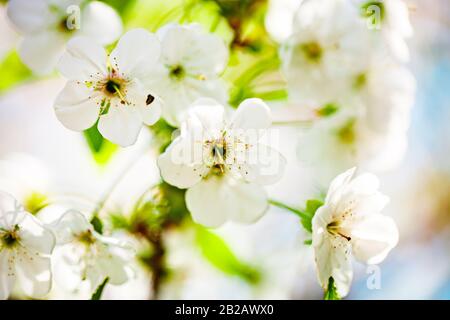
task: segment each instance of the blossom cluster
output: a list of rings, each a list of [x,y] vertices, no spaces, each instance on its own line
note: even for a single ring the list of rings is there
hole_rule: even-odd
[[[11,0],[8,5],[8,17],[23,36],[18,51],[23,62],[38,74],[48,74],[56,68],[68,82],[54,100],[55,117],[68,129],[81,132],[94,127],[106,139],[122,147],[135,145],[143,129],[164,122],[174,130],[173,139],[155,160],[163,182],[182,190],[186,207],[194,222],[209,228],[217,228],[229,222],[252,225],[267,213],[270,203],[265,186],[277,183],[285,173],[288,159],[279,152],[276,139],[267,139],[273,129],[272,111],[267,102],[257,97],[244,97],[233,109],[229,93],[233,84],[224,77],[230,58],[230,45],[219,36],[194,23],[187,24],[169,23],[153,32],[143,28],[131,29],[122,34],[123,26],[116,11],[102,2],[93,1]],[[379,264],[398,243],[398,231],[393,219],[380,213],[389,199],[379,191],[378,177],[368,173],[356,174],[355,166],[376,171],[392,167],[405,149],[408,117],[414,94],[414,79],[405,65],[409,56],[405,40],[412,34],[406,5],[402,1],[300,0],[293,11],[292,24],[279,40],[280,70],[285,79],[289,103],[312,111],[311,126],[301,138],[298,148],[301,161],[308,161],[320,172],[335,177],[329,186],[326,197],[309,218],[318,281],[326,292],[335,290],[340,297],[347,296],[352,279],[351,255],[367,264]],[[117,237],[104,235],[97,226],[98,211],[90,217],[76,210],[70,210],[45,224],[6,193],[0,193],[0,299],[9,298],[17,279],[24,293],[31,297],[43,297],[50,291],[53,275],[61,267],[76,275],[77,280],[70,284],[74,289],[86,279],[92,291],[105,282],[120,286],[133,276],[129,263],[133,258],[133,246]],[[74,5],[80,10],[77,17],[68,8]]]

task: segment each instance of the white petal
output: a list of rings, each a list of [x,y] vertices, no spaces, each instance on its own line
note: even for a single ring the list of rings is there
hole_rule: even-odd
[[[82,131],[89,128],[95,124],[99,116],[100,108],[98,100],[98,96],[95,96],[92,90],[88,88],[82,83],[78,83],[75,81],[69,81],[56,99],[54,107],[58,120],[66,127],[71,130]]]
[[[186,77],[181,81],[169,79],[171,78],[166,75],[162,75],[162,77],[169,77],[165,82],[156,77],[157,83],[154,79],[151,83],[156,92],[161,95],[164,102],[163,114],[165,119],[173,126],[178,127],[185,120],[190,108],[194,107],[196,100],[204,97],[216,100],[215,104],[226,104],[228,99],[228,90],[226,82],[219,78],[209,78],[205,80],[198,79],[191,77]]]
[[[328,190],[326,198],[326,202],[334,201],[338,200],[341,194],[344,190],[347,184],[350,182],[354,175],[356,171],[356,167],[354,167],[340,174],[335,178],[332,181]]]
[[[244,159],[240,160],[239,157],[235,157],[238,162],[232,165],[232,170],[237,170],[242,178],[249,182],[252,182],[263,185],[267,185],[275,183],[281,179],[286,165],[286,158],[275,149],[263,144],[259,144],[245,152]],[[232,149],[230,156],[234,157]]]
[[[193,42],[193,32],[189,30],[189,28],[172,23],[164,26],[158,30],[157,35],[161,41],[162,59],[163,63],[171,66],[179,64],[183,61],[184,56],[189,49],[189,47]]]
[[[122,22],[120,17],[114,9],[104,3],[97,1],[87,3],[82,13],[81,28],[80,30],[82,34],[93,38],[102,44],[109,44],[116,40],[122,34]]]
[[[107,114],[101,116],[98,125],[98,129],[102,136],[114,143],[124,147],[132,145],[135,143],[142,127],[142,119],[140,113],[136,108],[120,105],[111,105]]]
[[[162,178],[168,183],[182,189],[191,187],[200,181],[207,173],[209,169],[201,163],[191,162],[191,158],[184,153],[190,148],[184,145],[184,140],[178,138],[166,149],[164,153],[160,155],[157,161]]]
[[[139,81],[135,80],[135,83],[127,88],[126,100],[131,103],[133,107],[137,108],[142,119],[142,122],[148,125],[152,125],[158,121],[161,115],[162,111],[162,102],[160,98],[153,93],[146,89]]]
[[[20,243],[28,250],[44,254],[51,254],[54,248],[56,242],[55,237],[52,232],[42,225],[43,224],[32,215],[28,213],[26,213],[24,218],[20,224],[19,235],[20,239]]]
[[[34,34],[28,36],[23,39],[19,46],[18,53],[23,62],[33,71],[38,74],[48,74],[54,69],[62,55],[64,50],[64,39],[61,34],[53,31],[45,31]]]
[[[110,61],[113,67],[118,69],[119,72],[128,76],[140,78],[150,72],[158,60],[160,55],[160,44],[157,37],[144,29],[134,29],[124,34],[119,41],[116,47],[112,52],[110,56]]]
[[[0,253],[0,300],[4,300],[8,299],[14,284],[16,278],[15,273],[15,267],[10,260],[10,256],[11,252],[8,250],[1,250]]]
[[[79,212],[74,210],[70,210],[62,215],[55,223],[50,226],[55,233],[57,242],[59,245],[66,244],[73,241],[75,236],[83,233],[91,229],[92,232],[92,227],[83,214]]]
[[[234,114],[229,128],[236,129],[266,129],[270,127],[271,123],[271,113],[269,108],[261,99],[254,98],[250,99],[247,99],[242,102]]]
[[[97,77],[105,75],[107,71],[107,56],[106,52],[102,46],[95,42],[95,40],[82,36],[78,36],[73,38],[67,43],[66,50],[62,56],[58,64],[58,68],[62,75],[71,80],[88,81],[92,81]]]
[[[52,278],[51,271],[50,259],[35,254],[22,249],[17,253],[16,262],[16,269],[19,282],[25,294],[34,298],[39,298],[45,296],[50,291]]]
[[[97,263],[101,273],[108,277],[109,277],[109,282],[113,285],[120,285],[126,282],[129,277],[125,269],[126,265],[126,261],[116,255],[108,252],[97,259]]]
[[[375,193],[378,189],[380,184],[379,181],[378,177],[373,174],[369,173],[363,173],[354,178],[349,184],[349,189],[356,194],[363,195],[367,195]]]
[[[351,233],[353,254],[360,261],[369,264],[377,264],[383,261],[391,249],[397,245],[399,236],[397,227],[393,219],[390,217],[379,214],[372,214],[367,216],[366,216],[358,223],[354,225]]]
[[[186,204],[193,217],[194,221],[208,227],[219,227],[225,222],[231,220],[237,222],[246,224],[255,222],[264,215],[268,205],[265,191],[260,187],[256,185],[222,177],[213,176],[203,180],[186,191]]]
[[[213,135],[224,128],[224,107],[217,102],[213,99],[207,98],[199,98],[191,105],[186,122],[188,130],[192,130],[193,127],[200,128],[204,134],[208,134]]]
[[[339,236],[331,236],[325,229],[320,237],[316,237],[313,241],[315,255],[316,269],[319,282],[324,290],[327,290],[329,278],[333,277],[339,296],[342,298],[348,294],[352,279],[353,273],[350,257],[350,246],[347,240]]]
[[[43,0],[35,0],[31,1],[27,0],[12,0],[8,2],[7,9],[7,13],[8,17],[19,30],[23,33],[36,33],[43,30],[47,26],[52,22],[51,15],[49,10],[47,1]]]
[[[23,214],[23,209],[20,205],[15,198],[8,194],[0,191],[0,226],[8,230],[13,229],[14,225],[19,223],[23,218],[24,212]]]

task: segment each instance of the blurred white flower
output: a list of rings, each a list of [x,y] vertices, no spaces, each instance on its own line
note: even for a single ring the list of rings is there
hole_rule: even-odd
[[[179,188],[188,188],[186,195],[187,206],[195,221],[209,227],[217,227],[229,220],[244,223],[251,223],[259,219],[264,213],[268,206],[265,192],[261,185],[271,184],[279,180],[284,170],[285,160],[282,155],[271,147],[260,143],[260,138],[267,130],[271,124],[270,110],[264,102],[258,99],[248,99],[241,103],[237,110],[233,115],[230,121],[226,120],[224,107],[212,99],[199,99],[193,105],[190,113],[181,128],[181,133],[158,159],[158,163],[163,179],[167,182]]]
[[[407,4],[402,0],[380,0],[376,1],[368,0],[351,0],[361,9],[361,14],[366,20],[366,26],[369,31],[368,35],[374,47],[380,46],[385,46],[389,51],[389,55],[401,62],[407,62],[409,59],[409,49],[405,40],[413,35],[413,29],[409,19],[409,9]]]
[[[352,279],[353,272],[350,258],[351,254],[358,260],[367,264],[377,264],[383,261],[389,252],[398,243],[398,229],[393,219],[379,213],[389,201],[388,197],[378,192],[379,180],[375,175],[367,173],[355,177],[355,167],[337,176],[331,183],[323,206],[318,209],[312,221],[313,233],[313,243],[318,279],[322,287],[327,290],[329,279],[333,277],[339,296],[344,297],[348,294]]]
[[[224,104],[228,101],[228,93],[226,83],[219,76],[224,70],[228,62],[228,49],[225,43],[219,36],[205,32],[199,24],[183,25],[169,24],[159,30],[157,34],[161,41],[161,58],[157,68],[148,75],[147,82],[164,101],[163,116],[169,124],[178,127],[186,114],[187,107],[200,97],[206,97],[213,98]]]
[[[288,83],[289,96],[297,102],[305,103],[309,102],[320,105],[333,102],[346,88],[346,79],[358,69],[361,55],[367,51],[365,27],[356,7],[347,0],[315,0],[313,1],[304,1],[299,7],[295,16],[293,27],[293,32],[281,49],[282,69]]]
[[[370,117],[364,114],[364,110],[340,110],[334,115],[318,120],[301,135],[297,149],[298,159],[314,170],[316,180],[325,185],[340,172],[355,165],[370,171],[383,172],[393,169],[401,162],[407,149],[408,143],[407,131],[409,123],[409,114],[405,114],[404,110],[394,108],[390,119],[384,120],[391,125],[385,131],[372,129],[370,122]],[[380,121],[379,128],[383,125]]]
[[[17,278],[24,293],[28,296],[35,298],[40,298],[46,295],[50,290],[52,277],[51,273],[50,256],[55,245],[55,239],[53,233],[45,228],[42,223],[32,215],[24,211],[23,207],[19,205],[13,197],[0,191],[0,300],[8,299]]]
[[[161,100],[145,86],[142,80],[152,70],[160,55],[160,45],[158,39],[152,34],[143,29],[133,29],[122,36],[116,47],[109,56],[103,48],[91,39],[83,37],[76,37],[67,44],[67,50],[62,57],[59,63],[59,70],[69,80],[65,87],[55,101],[55,107],[56,115],[63,125],[72,130],[81,131],[89,128],[95,124],[98,119],[98,128],[101,134],[109,140],[122,146],[128,146],[135,143],[143,124],[152,125],[159,119],[161,112]]]
[[[367,55],[371,61],[353,76],[351,93],[346,101],[344,98],[342,104],[351,106],[362,109],[362,113],[366,119],[366,124],[370,129],[381,133],[395,130],[395,126],[402,128],[407,129],[409,122],[409,114],[414,102],[415,94],[415,81],[414,77],[409,70],[405,67],[396,63],[391,59],[386,59],[382,60],[376,53],[371,56]]]
[[[55,264],[55,277],[60,279],[63,285],[70,289],[75,289],[80,285],[81,281],[87,281],[90,285],[91,289],[96,289],[108,276],[110,285],[120,285],[126,282],[130,277],[133,271],[128,267],[129,255],[133,251],[129,243],[112,237],[107,237],[100,234],[95,231],[84,215],[76,211],[68,211],[58,220],[50,226],[55,231],[58,247],[58,252],[61,257]]]
[[[7,13],[9,18],[20,33],[24,36],[18,51],[22,60],[30,69],[39,74],[50,73],[55,67],[63,52],[65,44],[71,37],[81,35],[88,36],[103,44],[108,44],[116,40],[122,32],[122,22],[116,11],[103,2],[95,1],[84,3],[80,0],[12,0],[8,2]]]

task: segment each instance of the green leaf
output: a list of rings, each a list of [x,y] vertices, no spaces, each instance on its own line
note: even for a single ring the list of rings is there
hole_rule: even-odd
[[[109,280],[109,277],[106,277],[102,283],[101,283],[97,289],[93,294],[91,298],[91,300],[100,300],[104,289]]]
[[[97,216],[99,215],[94,215],[91,220],[90,222],[94,229],[94,230],[100,234],[103,234],[103,223],[99,217]]]
[[[312,220],[314,216],[317,209],[323,205],[323,202],[319,200],[307,200],[306,205],[305,213],[306,217],[302,218],[301,222],[303,226],[308,232],[312,233]]]
[[[312,245],[312,239],[308,239],[310,240],[305,240],[304,243],[306,245]]]
[[[212,265],[226,274],[238,276],[250,283],[257,283],[260,278],[260,273],[253,267],[246,264],[238,259],[223,239],[215,234],[202,227],[198,226],[196,230],[196,241],[203,255]]]
[[[96,162],[101,165],[106,164],[111,158],[117,150],[118,148],[116,145],[103,138],[103,137],[98,130],[96,123],[95,125],[88,129],[83,132],[84,135],[89,147]]]
[[[1,73],[0,82],[0,93],[32,77],[32,73],[21,61],[16,51],[14,50],[8,54],[0,64],[0,75]]]
[[[342,300],[337,292],[337,291],[334,280],[332,277],[330,277],[328,283],[328,287],[324,294],[323,300]]]

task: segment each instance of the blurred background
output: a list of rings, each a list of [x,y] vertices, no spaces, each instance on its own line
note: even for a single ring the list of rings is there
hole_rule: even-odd
[[[196,226],[187,218],[158,232],[159,243],[147,243],[128,229],[122,226],[133,219],[130,213],[136,201],[161,179],[155,161],[161,140],[165,138],[163,130],[144,130],[136,145],[122,150],[105,141],[95,144],[88,135],[66,130],[54,116],[53,101],[66,82],[56,72],[47,76],[35,76],[20,60],[15,49],[20,38],[7,19],[5,11],[6,1],[0,1],[0,189],[15,195],[30,210],[45,216],[57,215],[64,208],[73,207],[88,211],[107,195],[103,216],[112,229],[135,242],[140,250],[134,263],[136,278],[119,287],[108,286],[103,296],[108,299],[322,299],[323,292],[316,281],[311,248],[302,243],[308,238],[296,216],[274,207],[257,224],[246,226],[229,224],[213,231]],[[408,134],[408,150],[400,165],[391,171],[380,173],[381,191],[392,199],[384,213],[393,216],[400,230],[400,242],[381,266],[381,289],[371,290],[366,285],[371,270],[355,262],[355,278],[348,299],[450,299],[450,153],[450,36],[450,2],[446,0],[417,1],[407,0],[415,36],[408,40],[411,56],[409,66],[417,79],[417,93]],[[284,18],[297,3],[291,0],[193,1],[134,0],[128,1],[110,0],[105,2],[115,8],[122,18],[125,29],[139,26],[154,31],[167,22],[197,22],[223,37],[232,49],[229,66],[224,76],[233,84],[230,100],[232,105],[248,96],[258,96],[266,99],[275,110],[284,108],[284,91],[275,87],[269,95],[245,85],[243,65],[256,65],[277,51],[276,34],[282,34],[289,26]],[[268,188],[270,197],[298,207],[323,190],[308,167],[299,160],[293,143],[304,128],[300,126],[282,126],[280,151],[289,159],[287,174],[280,182]],[[84,298],[84,292],[68,292],[57,283],[49,298]],[[276,61],[274,73],[267,77],[277,79]],[[178,196],[175,190],[170,190],[174,198]]]

